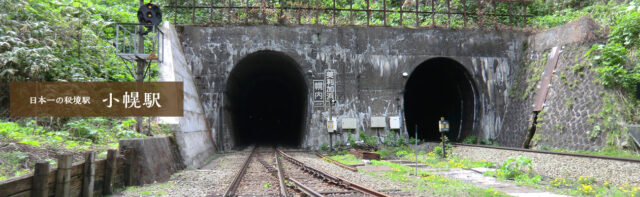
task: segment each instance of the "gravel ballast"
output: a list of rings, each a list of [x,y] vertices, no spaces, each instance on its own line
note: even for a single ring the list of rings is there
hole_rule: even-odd
[[[640,171],[640,163],[594,158],[579,157],[539,153],[525,152],[510,150],[505,150],[476,147],[470,147],[458,146],[453,149],[453,153],[459,157],[478,161],[483,160],[491,162],[500,165],[507,159],[517,157],[521,155],[530,158],[532,162],[533,172],[543,176],[555,178],[562,177],[576,180],[581,176],[595,178],[595,181],[601,184],[605,181],[615,185],[629,184],[632,185],[640,185],[640,178],[637,176]]]
[[[287,153],[296,159],[318,169],[347,180],[365,187],[379,191],[383,193],[395,193],[393,192],[386,192],[388,191],[409,190],[410,187],[415,187],[415,185],[409,184],[403,184],[393,183],[390,181],[384,181],[377,178],[364,173],[358,172],[353,172],[340,167],[332,163],[327,162],[323,160],[314,154],[310,153]],[[411,196],[422,196],[419,194],[414,194]]]
[[[223,154],[218,156],[208,164],[197,170],[187,170],[174,174],[168,182],[164,183],[151,184],[140,187],[130,188],[120,193],[124,196],[197,196],[222,195],[232,180],[242,164],[249,155],[249,151],[246,150],[241,153],[231,153]]]

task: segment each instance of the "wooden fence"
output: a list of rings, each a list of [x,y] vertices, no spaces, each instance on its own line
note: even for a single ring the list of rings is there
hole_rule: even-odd
[[[121,153],[115,149],[108,150],[107,159],[95,160],[95,152],[92,151],[85,153],[85,161],[82,162],[72,163],[73,157],[71,154],[63,154],[58,157],[58,169],[50,169],[50,165],[48,161],[37,162],[33,173],[0,181],[0,197],[25,197],[29,196],[40,197],[57,196],[55,197],[80,196],[87,197],[113,194],[115,188],[121,188],[125,186],[133,185],[133,165],[135,162],[135,152],[133,148],[128,148]]]

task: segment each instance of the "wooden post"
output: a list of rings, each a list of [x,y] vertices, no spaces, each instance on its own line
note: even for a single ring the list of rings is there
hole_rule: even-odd
[[[48,197],[48,176],[50,168],[50,166],[49,162],[45,161],[38,161],[35,166],[34,174],[32,179],[32,191],[31,196],[34,197]]]
[[[113,192],[113,182],[115,181],[115,177],[117,169],[117,165],[118,151],[115,149],[110,149],[108,150],[107,159],[105,165],[105,170],[104,183],[103,194],[108,195],[112,194]]]
[[[71,154],[63,154],[59,156],[58,161],[58,168],[56,174],[56,189],[55,196],[58,197],[65,197],[70,196],[71,169],[72,167],[73,155]]]
[[[371,25],[370,24],[370,14],[371,16],[370,9],[370,0],[366,0],[366,4],[367,20],[367,26]]]
[[[94,161],[95,159],[95,152],[91,151],[90,151],[86,153],[85,154],[85,159],[83,175],[82,195],[84,197],[92,197],[93,195],[94,184],[95,178],[95,165]]]
[[[126,150],[126,156],[125,154],[126,160],[126,165],[127,165],[125,173],[125,184],[126,186],[130,186],[134,185],[134,178],[133,180],[135,165],[135,149],[131,147],[128,147],[124,150]]]

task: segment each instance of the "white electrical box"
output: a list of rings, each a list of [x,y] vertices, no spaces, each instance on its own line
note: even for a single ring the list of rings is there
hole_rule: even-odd
[[[343,118],[341,122],[342,122],[341,128],[344,129],[354,130],[357,129],[356,124],[356,118]]]
[[[336,125],[337,127],[337,121],[336,117],[332,117],[332,119],[330,122],[327,117],[327,131],[330,133],[332,133],[336,131],[337,130]]]
[[[393,116],[391,117],[390,117],[389,121],[390,129],[399,129],[401,128],[401,124],[400,117],[398,116]]]
[[[386,126],[386,124],[385,117],[371,117],[371,128],[385,128]]]

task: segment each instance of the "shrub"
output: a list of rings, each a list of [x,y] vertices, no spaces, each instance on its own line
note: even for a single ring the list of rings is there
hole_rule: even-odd
[[[470,135],[464,138],[462,143],[465,144],[475,144],[477,141],[477,137],[474,135]]]
[[[499,178],[500,179],[513,179],[517,177],[518,176],[525,174],[530,174],[532,169],[532,164],[531,159],[523,156],[519,156],[516,158],[510,158],[505,161],[500,168],[495,171],[495,176]]]
[[[348,142],[349,144],[347,145],[351,146],[354,146],[355,144],[355,139],[352,134],[351,132],[347,132],[348,134]]]

